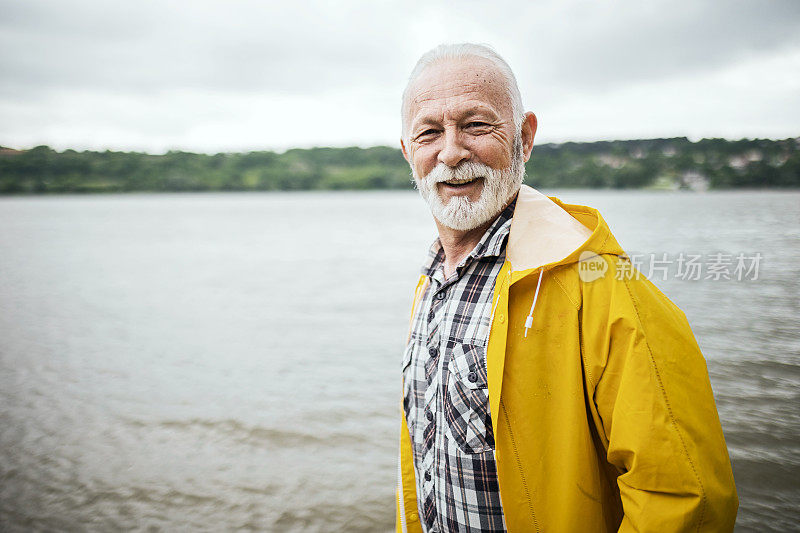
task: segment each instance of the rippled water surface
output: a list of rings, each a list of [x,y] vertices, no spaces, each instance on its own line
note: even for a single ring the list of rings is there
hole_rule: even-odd
[[[0,199],[0,530],[163,530],[384,531],[392,529],[400,358],[413,285],[435,229],[416,193],[352,193],[145,195]],[[800,524],[800,290],[800,192],[719,192],[703,194],[549,190],[566,201],[599,207],[621,244],[631,253],[652,254],[763,254],[757,280],[682,280],[671,273],[655,282],[685,311],[707,359],[741,500],[737,531],[788,531]]]

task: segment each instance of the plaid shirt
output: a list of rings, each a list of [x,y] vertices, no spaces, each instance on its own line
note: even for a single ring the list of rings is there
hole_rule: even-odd
[[[494,441],[487,388],[486,351],[492,311],[491,307],[495,281],[505,259],[505,247],[510,228],[515,202],[511,203],[495,220],[472,251],[458,266],[450,278],[445,279],[443,270],[444,252],[438,239],[431,247],[423,272],[430,280],[417,306],[403,360],[404,409],[412,442],[419,511],[424,530],[429,532],[470,531],[492,532],[505,530],[494,456]]]

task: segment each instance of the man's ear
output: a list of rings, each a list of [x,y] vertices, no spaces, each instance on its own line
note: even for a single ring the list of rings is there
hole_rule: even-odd
[[[524,118],[522,125],[522,138],[524,161],[528,161],[532,152],[534,139],[538,126],[538,122],[537,118],[533,112],[526,112]]]
[[[405,145],[405,143],[402,137],[401,136],[400,142],[401,150],[404,157],[409,164],[411,163],[407,149]]]

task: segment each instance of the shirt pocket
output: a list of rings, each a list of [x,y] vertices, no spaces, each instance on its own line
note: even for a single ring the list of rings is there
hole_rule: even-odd
[[[448,364],[447,390],[444,396],[444,409],[447,434],[465,454],[478,454],[494,449],[494,441],[489,403],[487,376],[485,364],[485,347],[469,344],[456,344]]]

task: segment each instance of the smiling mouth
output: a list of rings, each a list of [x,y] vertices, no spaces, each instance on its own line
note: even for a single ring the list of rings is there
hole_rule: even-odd
[[[457,188],[464,187],[468,185],[473,183],[481,178],[478,177],[472,177],[474,178],[460,179],[453,179],[443,182],[439,182],[451,187],[455,187]]]

